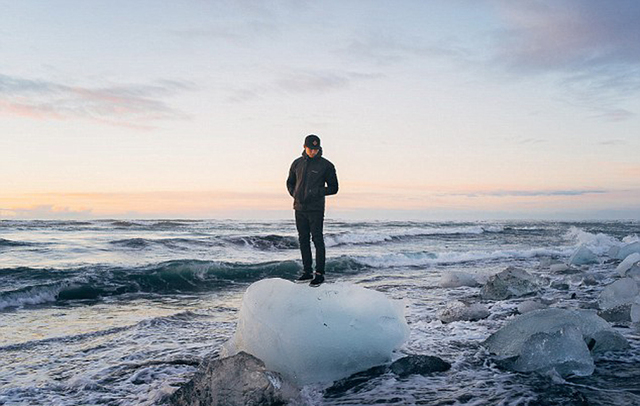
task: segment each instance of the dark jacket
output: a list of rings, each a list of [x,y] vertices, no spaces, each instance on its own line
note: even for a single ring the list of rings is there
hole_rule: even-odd
[[[293,209],[303,211],[324,211],[325,207],[325,196],[337,194],[338,190],[338,181],[335,168],[333,164],[322,156],[322,148],[314,158],[310,158],[304,150],[302,156],[293,161],[286,184],[289,193],[294,199]]]

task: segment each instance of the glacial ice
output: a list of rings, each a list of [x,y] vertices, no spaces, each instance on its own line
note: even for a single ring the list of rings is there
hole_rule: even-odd
[[[490,315],[488,308],[482,304],[476,303],[469,305],[459,301],[452,301],[454,302],[448,303],[446,307],[437,313],[438,318],[444,323],[448,323],[456,321],[475,321],[483,319]]]
[[[640,293],[640,290],[636,281],[631,278],[622,278],[605,287],[598,298],[599,307],[604,310],[611,309],[619,306],[633,303],[636,298]]]
[[[543,373],[553,369],[562,376],[574,375],[581,376],[588,376],[592,374],[595,368],[589,349],[582,336],[580,329],[573,325],[566,325],[553,332],[539,332],[532,335],[524,342],[520,355],[513,365],[513,369],[520,372],[539,372]]]
[[[598,259],[595,253],[594,253],[588,248],[584,245],[581,245],[571,256],[568,263],[571,265],[586,265],[591,264],[598,263]]]
[[[519,297],[534,294],[540,290],[535,277],[522,269],[513,267],[508,268],[497,274],[489,278],[486,284],[481,288],[481,297],[486,300],[504,300],[513,297]]]
[[[616,254],[616,258],[622,260],[634,253],[640,253],[640,241],[636,241],[627,244],[623,246],[618,250]]]
[[[464,286],[474,287],[480,285],[476,279],[473,275],[467,273],[459,272],[447,272],[442,275],[440,281],[440,286],[446,288],[454,288]]]
[[[632,278],[640,282],[640,263],[636,263],[629,269],[625,272],[626,277]]]
[[[387,362],[391,359],[392,351],[398,348],[408,339],[409,329],[404,316],[403,302],[387,298],[383,293],[346,283],[328,283],[315,288],[280,279],[265,279],[250,285],[243,297],[235,334],[223,349],[223,355],[231,355],[240,351],[245,351],[262,360],[268,369],[278,372],[299,385],[330,382]]]
[[[629,255],[617,266],[616,270],[622,277],[626,276],[627,271],[633,267],[636,263],[640,261],[640,253],[633,253]]]
[[[592,311],[586,310],[571,310],[555,308],[531,311],[519,316],[508,323],[485,340],[484,344],[490,352],[504,358],[522,356],[525,344],[530,337],[537,333],[552,334],[567,326],[574,326],[579,329],[585,342],[590,343],[592,353],[620,350],[628,347],[628,343],[624,337],[613,329],[607,322]]]

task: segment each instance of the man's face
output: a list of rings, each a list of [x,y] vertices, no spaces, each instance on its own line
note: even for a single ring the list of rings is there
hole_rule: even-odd
[[[320,149],[312,149],[306,146],[305,147],[305,151],[307,155],[311,158],[313,158],[318,154],[319,150]]]

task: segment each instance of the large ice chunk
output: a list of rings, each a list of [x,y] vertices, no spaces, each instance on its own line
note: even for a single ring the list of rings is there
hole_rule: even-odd
[[[633,303],[638,295],[640,294],[640,290],[636,281],[631,278],[622,278],[605,287],[601,293],[598,299],[600,309],[606,310],[611,309],[616,307]]]
[[[244,294],[235,335],[222,351],[226,356],[243,350],[261,359],[268,369],[278,372],[300,385],[319,382],[331,382],[389,361],[393,350],[399,347],[408,339],[409,329],[405,320],[403,303],[386,297],[383,293],[346,283],[325,284],[315,288],[280,279],[265,279],[251,285]]]
[[[490,352],[501,357],[513,357],[521,355],[526,342],[533,335],[540,332],[551,334],[569,325],[573,325],[579,329],[585,341],[590,344],[591,351],[595,353],[624,349],[628,347],[628,343],[624,337],[614,330],[607,322],[592,311],[586,310],[570,310],[555,308],[546,309],[533,311],[517,317],[489,337],[484,343]]]
[[[581,331],[575,325],[566,325],[551,333],[539,332],[532,335],[524,342],[520,355],[514,364],[513,369],[520,372],[546,372],[552,370],[563,376],[573,375],[582,376],[588,376],[592,374],[595,368],[589,349],[583,338]]]
[[[588,248],[584,245],[581,245],[572,255],[569,260],[569,265],[582,265],[593,264],[598,263],[598,259],[595,253],[594,253]]]

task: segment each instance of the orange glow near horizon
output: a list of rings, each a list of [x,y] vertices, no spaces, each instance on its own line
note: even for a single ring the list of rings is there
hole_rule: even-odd
[[[257,193],[214,191],[161,191],[157,192],[93,193],[26,193],[1,197],[0,218],[37,218],[41,216],[55,217],[74,216],[86,218],[171,216],[201,218],[212,218],[240,212],[248,214],[255,213],[255,217],[260,217],[263,212],[286,212],[292,210],[290,197],[285,193]],[[550,194],[530,195],[524,192],[504,192],[500,190],[448,191],[410,191],[402,189],[373,192],[357,187],[327,198],[327,212],[351,213],[361,210],[394,211],[418,211],[441,210],[468,211],[504,211],[539,212],[559,210],[569,203],[597,210],[609,208],[622,204],[632,205],[638,198],[637,192],[622,191],[602,193],[597,191],[572,194]]]

